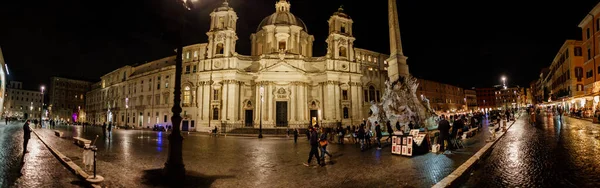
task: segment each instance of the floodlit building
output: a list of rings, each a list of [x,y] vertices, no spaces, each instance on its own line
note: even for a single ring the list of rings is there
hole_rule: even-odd
[[[262,127],[268,129],[304,128],[318,123],[325,126],[356,125],[369,116],[370,101],[380,101],[387,75],[387,55],[355,47],[354,43],[355,39],[353,31],[353,19],[340,8],[328,20],[327,52],[325,56],[317,57],[313,56],[313,47],[314,37],[301,19],[292,14],[290,1],[280,0],[275,3],[275,12],[261,21],[255,33],[250,36],[251,46],[251,55],[241,55],[236,50],[238,17],[234,9],[225,2],[210,14],[211,19],[207,42],[185,46],[183,50],[182,100],[182,131],[204,131],[218,126],[221,131],[256,130],[262,119]],[[140,65],[126,66],[122,67],[102,76],[100,82],[93,85],[91,91],[87,93],[87,120],[96,124],[112,122],[119,126],[125,126],[138,128],[159,125],[171,125],[171,109],[173,101],[173,86],[175,79],[175,56],[170,56]],[[461,95],[451,99],[453,103],[462,103],[463,89],[454,89]]]
[[[3,55],[1,47],[0,49],[0,114],[2,114],[4,118],[5,117],[7,116],[6,111],[6,107],[4,106],[6,97],[7,97],[6,88],[6,83],[7,76],[9,73],[8,69],[7,68],[8,66],[5,61]]]
[[[419,85],[416,93],[418,97],[428,99],[430,104],[431,108],[437,112],[448,113],[463,112],[466,108],[465,104],[466,100],[465,96],[464,89],[456,86],[423,79],[416,79]]]
[[[468,110],[475,111],[476,111],[479,109],[477,103],[477,97],[476,90],[472,89],[466,89],[464,90],[465,94],[466,103]]]
[[[4,102],[5,112],[6,117],[21,119],[37,119],[41,118],[42,108],[42,97],[41,91],[37,91],[27,90],[23,89],[22,82],[10,81],[6,86],[6,93]]]
[[[57,77],[52,77],[48,94],[49,98],[48,115],[50,119],[68,122],[85,122],[86,119],[85,114],[86,110],[85,101],[86,93],[90,90],[91,82],[79,80]]]

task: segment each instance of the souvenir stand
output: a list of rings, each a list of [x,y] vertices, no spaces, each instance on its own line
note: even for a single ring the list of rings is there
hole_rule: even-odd
[[[393,133],[392,140],[392,154],[407,156],[411,156],[424,154],[429,152],[429,144],[427,140],[427,133],[420,133],[418,129],[412,129],[408,134],[404,134],[398,131]]]

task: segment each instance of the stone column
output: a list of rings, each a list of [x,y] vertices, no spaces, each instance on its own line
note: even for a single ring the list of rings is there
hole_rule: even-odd
[[[296,114],[296,109],[298,105],[298,102],[296,97],[297,91],[297,84],[298,83],[294,82],[289,83],[291,84],[290,104],[291,113],[290,114],[290,122],[295,122],[297,113]]]
[[[267,82],[267,86],[265,88],[264,99],[265,97],[265,106],[262,106],[267,109],[267,113],[263,114],[265,120],[269,121],[271,118],[272,113],[273,115],[273,111],[272,98],[271,93],[273,89],[273,86],[271,82]],[[264,126],[264,121],[263,124]]]
[[[357,105],[358,107],[358,114],[357,119],[358,117],[361,121],[363,117],[364,118],[365,118],[363,114],[363,110],[364,98],[363,93],[364,95],[364,90],[362,86],[362,83],[357,83],[358,97],[358,101],[359,101]]]
[[[341,113],[341,92],[340,83],[336,81],[333,83],[334,91],[335,89],[334,96],[335,102],[334,111],[335,115],[335,119],[339,120],[343,119],[342,118],[340,111]]]
[[[233,121],[237,119],[235,115],[236,115],[236,110],[239,105],[237,105],[237,101],[236,98],[237,94],[237,90],[238,82],[235,80],[228,80],[228,100],[229,100],[227,104],[228,104],[228,113],[227,120]]]
[[[224,80],[220,83],[222,83],[221,89],[222,87],[221,94],[221,107],[219,119],[222,120],[226,120],[228,116],[227,117],[228,107],[228,102],[229,104],[228,95],[228,82],[225,80]]]

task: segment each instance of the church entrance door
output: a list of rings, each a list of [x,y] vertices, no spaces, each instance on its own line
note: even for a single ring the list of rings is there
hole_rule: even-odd
[[[253,125],[253,110],[246,110],[245,113],[245,126],[248,127],[252,127]]]
[[[288,121],[287,106],[287,101],[277,101],[276,104],[276,126],[280,127],[284,127],[288,125]]]
[[[312,126],[316,125],[318,122],[318,110],[310,110],[310,122],[311,120],[310,125]]]

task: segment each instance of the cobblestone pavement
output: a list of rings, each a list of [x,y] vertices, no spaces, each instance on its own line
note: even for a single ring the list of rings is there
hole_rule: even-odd
[[[23,123],[19,122],[11,123],[7,126],[3,121],[0,125],[0,187],[78,187],[83,185],[81,181],[61,164],[40,141],[34,134],[28,143],[28,148],[29,152],[23,157],[22,151],[23,133],[22,127]]]
[[[216,137],[195,133],[184,133],[183,155],[186,169],[193,178],[195,187],[305,187],[309,186],[326,187],[430,187],[449,174],[485,145],[485,140],[489,133],[485,125],[483,131],[464,142],[467,147],[449,155],[430,153],[410,158],[391,154],[390,147],[385,147],[381,150],[372,149],[362,152],[353,144],[340,145],[332,144],[327,148],[334,156],[325,167],[306,167],[301,164],[307,160],[310,147],[305,137],[301,137],[296,145],[292,139],[278,138],[264,138],[260,140],[256,138],[224,136]],[[111,187],[142,187],[155,186],[149,175],[163,167],[167,157],[168,141],[166,133],[146,130],[114,130],[110,138],[103,138],[101,129],[97,127],[59,126],[55,128],[66,133],[62,139],[53,135],[53,130],[45,129],[39,130],[45,141],[69,157],[83,168],[82,159],[82,150],[73,144],[71,138],[77,136],[92,140],[96,135],[100,136],[97,142],[98,149],[98,172],[107,179],[103,185]]]
[[[600,126],[587,121],[565,117],[560,120],[556,117],[545,115],[537,120],[544,123],[534,127],[528,124],[513,127],[497,144],[488,158],[484,159],[482,164],[462,187],[600,187],[600,141]]]

